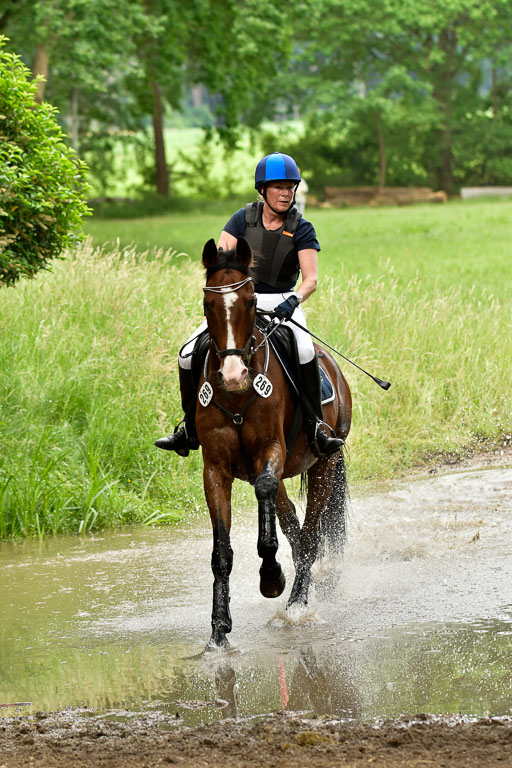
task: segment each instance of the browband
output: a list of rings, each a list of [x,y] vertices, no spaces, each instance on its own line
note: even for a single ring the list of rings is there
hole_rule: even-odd
[[[222,269],[234,269],[246,275],[249,275],[249,268],[234,260],[232,260],[233,251],[219,251],[218,261],[211,267],[207,269],[206,274],[207,281],[213,274]]]

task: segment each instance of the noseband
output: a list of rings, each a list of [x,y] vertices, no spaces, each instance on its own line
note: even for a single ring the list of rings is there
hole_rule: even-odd
[[[223,358],[230,355],[234,355],[242,357],[247,363],[253,355],[253,344],[255,340],[252,334],[254,326],[255,318],[248,338],[244,347],[240,349],[235,348],[220,350],[213,336],[210,333],[210,338],[216,353],[219,359]],[[203,288],[204,293],[208,291],[219,294],[223,294],[237,291],[250,282],[254,282],[252,277],[248,277],[238,282],[224,286],[214,287],[207,286]]]

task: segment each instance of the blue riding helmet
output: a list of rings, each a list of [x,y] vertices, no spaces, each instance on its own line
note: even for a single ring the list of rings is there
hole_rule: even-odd
[[[275,152],[264,157],[258,162],[255,173],[255,189],[258,190],[268,182],[285,180],[294,182],[299,185],[301,178],[300,173],[297,165],[291,156],[279,152]]]

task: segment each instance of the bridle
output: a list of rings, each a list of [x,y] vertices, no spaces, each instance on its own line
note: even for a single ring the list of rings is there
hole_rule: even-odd
[[[224,357],[232,355],[240,356],[246,364],[250,361],[256,350],[254,346],[256,340],[253,333],[256,315],[255,315],[247,341],[243,348],[228,348],[221,351],[211,333],[210,334],[210,339],[217,356],[221,361]],[[238,282],[222,286],[215,287],[205,286],[202,291],[223,294],[237,291],[250,282],[254,282],[253,277],[248,277]]]
[[[251,461],[244,444],[243,435],[243,426],[246,414],[258,397],[257,391],[253,391],[239,412],[232,412],[218,402],[210,385],[211,394],[209,401],[214,407],[233,421],[237,433],[241,455],[243,459],[248,477],[251,483],[255,482]],[[256,345],[256,338],[253,334],[256,321],[256,310],[253,321],[246,344],[241,350],[237,348],[220,350],[212,334],[210,332],[210,343],[220,361],[228,355],[241,356],[245,363],[249,365],[250,360],[261,347],[266,348],[262,373],[266,376],[269,364],[269,347],[268,336],[272,333],[262,333],[262,341]],[[212,287],[207,285],[203,288],[204,292],[223,294],[239,290],[248,283],[254,280],[251,276],[238,282],[227,285]],[[208,349],[204,362],[204,387],[208,382],[208,366],[210,353]],[[278,327],[274,325],[273,330]]]

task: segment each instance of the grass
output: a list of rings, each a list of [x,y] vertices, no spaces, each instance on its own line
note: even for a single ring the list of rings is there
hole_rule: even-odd
[[[447,205],[365,209],[309,209],[307,215],[315,225],[322,248],[320,259],[321,278],[335,276],[342,266],[350,273],[370,282],[379,277],[385,264],[390,264],[402,285],[415,278],[420,279],[429,292],[437,285],[444,290],[457,284],[465,292],[484,290],[506,299],[512,298],[512,282],[510,278],[510,222],[512,214],[512,202],[455,201]],[[171,247],[195,260],[199,259],[204,242],[212,237],[217,238],[232,212],[243,205],[242,197],[206,204],[204,213],[199,202],[197,211],[182,211],[144,218],[107,220],[94,218],[86,222],[85,229],[96,245],[119,243],[121,247],[132,246],[139,251],[154,247],[165,249]]]
[[[191,488],[197,480],[199,458],[180,466],[164,460],[152,446],[154,438],[167,430],[179,414],[175,361],[180,341],[200,319],[195,286],[203,280],[198,265],[175,266],[172,259],[156,252],[151,262],[141,262],[132,251],[105,253],[88,248],[55,266],[55,271],[4,293],[0,317],[0,368],[2,372],[2,449],[0,457],[0,537],[87,530],[129,521],[175,521],[189,499],[180,481],[192,473]]]
[[[182,213],[159,218],[159,228],[149,228],[154,219],[128,222],[139,239],[138,248],[97,248],[90,243],[48,273],[3,292],[0,308],[1,436],[0,467],[0,538],[83,531],[130,522],[175,522],[195,508],[205,511],[199,453],[184,460],[154,449],[154,438],[167,433],[180,416],[176,354],[185,337],[200,323],[203,275],[198,261],[203,242],[219,232],[230,211],[210,214]],[[411,208],[311,212],[321,241],[321,287],[306,305],[310,329],[374,374],[393,382],[387,394],[345,362],[342,366],[354,396],[354,421],[349,443],[351,482],[399,474],[439,453],[456,453],[485,440],[509,441],[512,425],[512,398],[509,381],[512,352],[511,288],[505,260],[512,204],[487,202]],[[106,225],[121,238],[119,222],[90,221],[87,227],[98,243]],[[140,244],[159,231],[169,250],[140,251]]]
[[[166,251],[171,248],[176,252],[199,259],[204,243],[212,237],[216,238],[233,212],[244,205],[244,198],[234,198],[230,200],[221,200],[214,202],[196,203],[195,210],[191,212],[182,209],[177,202],[177,212],[134,218],[93,218],[85,222],[85,230],[95,245],[108,248],[131,247],[138,251],[150,251],[156,248]]]

